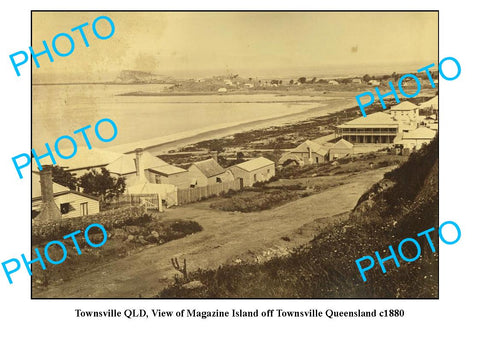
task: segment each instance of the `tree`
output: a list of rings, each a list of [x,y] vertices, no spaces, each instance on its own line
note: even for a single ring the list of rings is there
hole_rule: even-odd
[[[279,163],[278,162],[282,156],[282,149],[281,151],[279,143],[276,143],[273,150],[273,160],[275,163]]]
[[[58,166],[53,166],[52,169],[52,181],[63,186],[65,186],[72,190],[75,190],[78,182],[78,180],[75,176],[75,175],[67,171],[62,167]]]
[[[363,76],[363,81],[367,83],[368,83],[368,80],[369,82],[372,78],[370,75],[366,74]]]
[[[245,157],[243,153],[244,152],[239,151],[241,152],[237,152],[236,158],[237,156],[237,161],[242,162],[244,161],[244,157]]]
[[[294,84],[294,80],[292,78],[289,82],[290,85],[293,85]]]
[[[99,196],[103,199],[109,199],[121,195],[125,190],[126,185],[124,177],[115,177],[111,176],[109,171],[102,167],[100,173],[94,169],[79,178],[79,185],[83,188],[83,192],[87,194],[91,194],[95,196]]]
[[[299,79],[298,77],[298,82],[302,84],[304,84],[306,81],[306,77],[300,77]]]

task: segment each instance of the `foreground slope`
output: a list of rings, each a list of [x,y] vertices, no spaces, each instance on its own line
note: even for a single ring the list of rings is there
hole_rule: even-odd
[[[419,239],[416,234],[432,227],[438,228],[438,136],[429,145],[418,152],[411,155],[408,161],[398,168],[388,173],[360,198],[348,221],[331,225],[323,230],[309,245],[295,251],[292,255],[274,259],[262,264],[244,264],[223,266],[215,270],[199,270],[189,276],[189,280],[198,280],[204,284],[195,289],[184,288],[182,281],[162,291],[158,297],[271,297],[340,298],[350,297],[373,298],[438,298],[438,238],[437,229],[431,234],[437,253],[432,253],[425,238]],[[378,251],[384,257],[388,257],[388,246],[392,245],[396,249],[400,241],[407,237],[417,238],[422,248],[422,254],[418,260],[408,263],[400,260],[401,267],[397,268],[392,260],[385,262],[387,271],[384,275],[378,265],[367,273],[367,283],[363,282],[355,263],[356,259],[369,255],[374,257],[374,252]],[[415,247],[404,246],[404,254],[409,257],[414,257]],[[322,220],[315,222],[321,224]]]

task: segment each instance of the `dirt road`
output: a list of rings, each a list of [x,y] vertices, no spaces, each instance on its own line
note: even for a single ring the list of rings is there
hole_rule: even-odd
[[[369,171],[348,177],[344,180],[344,184],[314,195],[297,200],[273,209],[260,212],[248,213],[226,212],[210,209],[208,201],[175,208],[165,212],[167,218],[178,218],[195,220],[203,226],[204,231],[158,246],[154,246],[122,259],[92,268],[89,272],[73,280],[56,285],[52,285],[42,292],[34,293],[33,298],[53,297],[75,298],[86,297],[90,298],[101,297],[106,298],[151,297],[173,281],[173,276],[178,273],[173,268],[170,262],[170,258],[177,257],[182,261],[186,257],[189,272],[199,268],[216,268],[222,264],[229,263],[240,258],[246,254],[260,254],[267,249],[278,247],[297,246],[301,243],[306,243],[313,236],[303,234],[298,230],[305,224],[319,218],[332,216],[349,211],[354,207],[358,199],[369,187],[382,178],[384,173],[393,168],[389,167]],[[286,242],[280,238],[287,235],[292,241]]]

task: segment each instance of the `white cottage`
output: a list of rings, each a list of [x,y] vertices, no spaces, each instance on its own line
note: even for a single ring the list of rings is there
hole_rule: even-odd
[[[246,186],[252,186],[254,183],[259,182],[267,181],[275,175],[275,163],[268,159],[263,157],[259,157],[230,167],[229,169],[232,172],[235,179],[239,178],[241,187]]]

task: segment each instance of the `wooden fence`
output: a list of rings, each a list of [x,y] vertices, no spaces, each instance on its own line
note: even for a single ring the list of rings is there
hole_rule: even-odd
[[[221,194],[230,190],[241,190],[241,182],[239,178],[238,178],[231,182],[218,183],[202,187],[191,188],[185,189],[178,189],[177,193],[178,203],[180,205],[198,201],[202,199]]]
[[[126,206],[133,206],[144,205],[147,210],[152,210],[161,211],[160,206],[161,202],[159,198],[158,194],[132,194],[128,195],[121,195],[118,197],[107,202],[103,202],[101,205],[101,210],[107,210],[116,208],[120,208]]]

